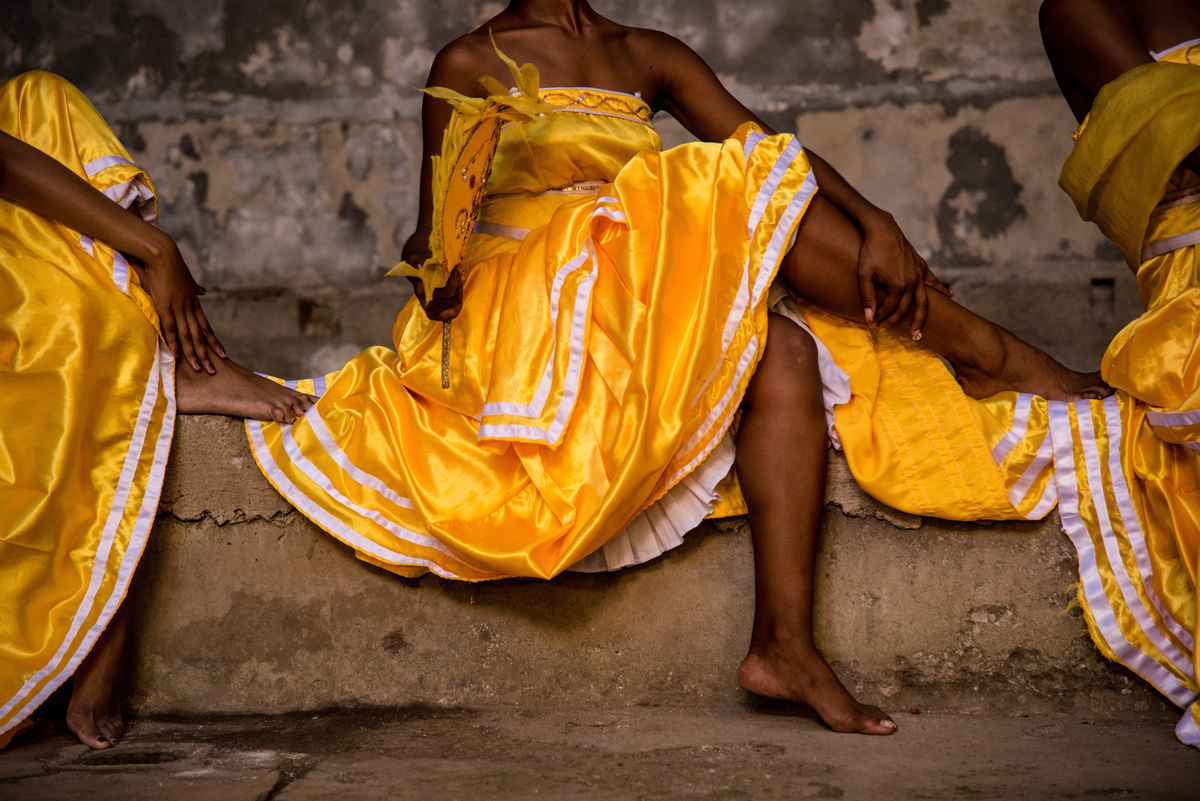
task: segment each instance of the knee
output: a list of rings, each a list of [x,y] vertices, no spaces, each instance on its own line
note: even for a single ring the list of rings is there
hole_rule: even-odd
[[[55,73],[40,69],[30,71],[14,76],[0,85],[0,94],[11,98],[17,102],[11,108],[30,103],[42,108],[52,108],[58,105],[64,95],[74,99],[84,97],[79,89],[66,79]]]
[[[767,339],[763,355],[747,393],[747,401],[753,405],[771,404],[787,408],[794,411],[823,410],[822,388],[816,343],[809,333],[784,317],[773,314],[769,315]]]
[[[768,326],[767,339],[763,358],[780,362],[798,373],[816,375],[819,383],[818,358],[818,350],[814,339],[807,331],[789,319],[779,314],[772,313],[768,314]]]

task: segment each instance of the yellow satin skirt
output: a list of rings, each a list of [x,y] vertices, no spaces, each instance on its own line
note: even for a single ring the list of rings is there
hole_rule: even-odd
[[[1081,600],[1092,637],[1102,651],[1138,673],[1186,711],[1175,729],[1180,741],[1200,747],[1200,707],[1195,640],[1197,633],[1196,587],[1200,577],[1200,253],[1200,177],[1178,165],[1195,146],[1200,120],[1200,66],[1192,64],[1185,44],[1155,62],[1133,68],[1101,89],[1059,179],[1083,218],[1095,222],[1120,250],[1135,273],[1145,312],[1116,336],[1104,355],[1101,374],[1117,391],[1103,414],[1078,412],[1058,420],[1063,429],[1070,425],[1074,447],[1062,457],[1077,466],[1074,476],[1060,469],[1061,517],[1080,555]]]
[[[174,425],[173,360],[158,338],[154,308],[121,253],[12,203],[0,203],[0,575],[0,740],[72,674],[106,626],[126,592],[155,513]],[[0,85],[0,129],[46,152],[117,202],[152,220],[156,211],[152,187],[90,103],[73,86],[51,74],[35,71]]]
[[[1085,480],[1081,469],[1076,516],[1063,505],[1064,525],[1081,553],[1082,602],[1093,639],[1106,655],[1127,665],[1186,710],[1175,731],[1183,742],[1200,747],[1200,685],[1195,681],[1200,664],[1194,642],[1197,631],[1196,587],[1200,580],[1200,252],[1192,245],[1165,250],[1142,263],[1137,272],[1139,290],[1147,311],[1118,334],[1105,354],[1101,370],[1106,381],[1117,390],[1114,404],[1120,412],[1071,421],[1080,428],[1075,460],[1086,461],[1087,443],[1094,440],[1097,453]],[[1200,240],[1200,200],[1195,187],[1167,195],[1151,217],[1145,240],[1147,252],[1180,237]],[[1085,555],[1094,562],[1085,570]]]
[[[429,570],[446,577],[474,580],[519,576],[551,577],[600,550],[659,500],[688,512],[687,531],[712,510],[718,484],[732,465],[732,448],[725,436],[761,353],[767,325],[767,296],[772,279],[816,188],[804,150],[791,136],[764,137],[747,126],[724,145],[697,145],[638,155],[593,194],[500,199],[483,214],[494,225],[523,225],[530,233],[521,240],[484,234],[472,238],[462,312],[451,325],[449,388],[442,389],[443,328],[412,302],[401,313],[393,330],[397,350],[371,349],[311,386],[322,395],[312,412],[292,426],[250,421],[247,431],[265,475],[296,507],[371,562],[407,575]],[[600,568],[641,561],[663,551],[663,520],[642,518],[647,534]]]

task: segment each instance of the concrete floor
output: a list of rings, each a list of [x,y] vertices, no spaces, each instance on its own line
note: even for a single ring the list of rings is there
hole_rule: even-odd
[[[481,709],[428,707],[267,716],[135,719],[119,747],[93,753],[52,724],[42,723],[0,754],[0,798],[15,801],[42,799],[144,799],[239,801],[301,799],[660,799],[922,798],[989,799],[1117,798],[1166,800],[1200,798],[1200,753],[1179,744],[1172,735],[1175,713],[1132,713],[1109,719],[1076,714],[997,716],[940,715],[936,710],[890,710],[902,729],[889,739],[836,735],[791,709],[749,700],[724,706],[687,709],[641,706],[606,709]]]

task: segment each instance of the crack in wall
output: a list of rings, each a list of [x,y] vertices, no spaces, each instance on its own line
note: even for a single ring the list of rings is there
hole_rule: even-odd
[[[301,517],[295,509],[283,509],[267,514],[259,512],[249,513],[240,507],[231,514],[218,516],[208,509],[198,513],[176,513],[170,505],[159,506],[158,515],[160,519],[166,518],[183,523],[199,523],[208,522],[219,528],[247,523],[264,522],[279,527],[293,526]]]

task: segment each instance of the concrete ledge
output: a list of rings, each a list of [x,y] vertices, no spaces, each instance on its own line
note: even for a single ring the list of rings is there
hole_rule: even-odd
[[[288,506],[257,471],[239,423],[219,417],[182,417],[178,429],[158,520],[131,595],[136,613],[132,705],[134,712],[274,712],[377,705],[565,704],[572,705],[692,704],[739,697],[734,675],[747,643],[752,610],[752,561],[747,522],[742,518],[705,523],[677,550],[645,566],[606,575],[564,575],[550,582],[520,579],[472,585],[427,577],[409,581],[367,565]],[[1075,574],[1073,552],[1055,513],[1040,523],[960,524],[918,518],[885,508],[860,493],[839,456],[833,459],[818,586],[818,641],[844,680],[860,697],[892,709],[916,706],[968,711],[990,709],[1118,711],[1166,708],[1166,704],[1136,676],[1105,661],[1089,642],[1081,618],[1066,611]]]

